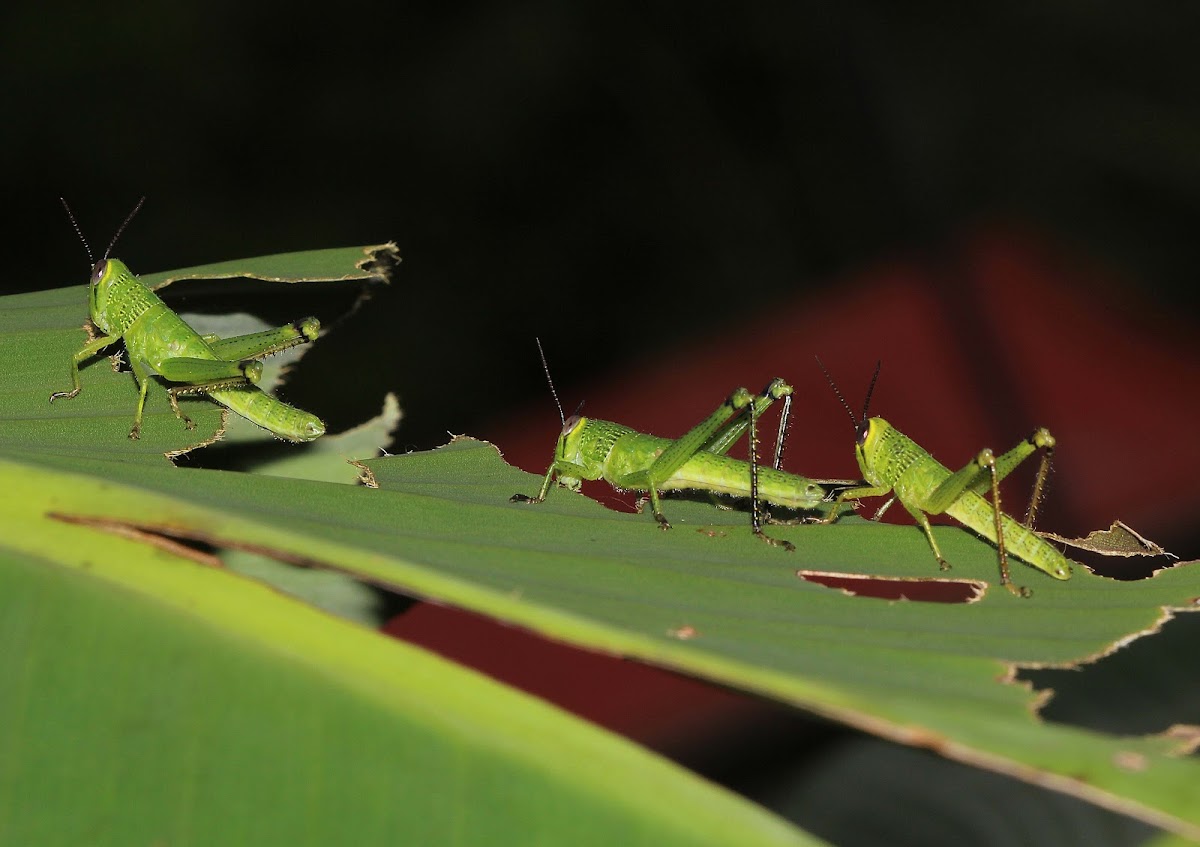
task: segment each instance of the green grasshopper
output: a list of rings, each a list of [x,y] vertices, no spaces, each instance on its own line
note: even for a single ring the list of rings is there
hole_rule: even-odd
[[[879,371],[878,364],[869,386],[861,420],[852,412],[823,363],[818,363],[856,428],[856,457],[866,485],[840,490],[835,502],[893,494],[873,516],[878,520],[897,498],[922,528],[942,570],[949,568],[933,535],[927,514],[947,514],[997,545],[1001,582],[1011,593],[1028,598],[1032,591],[1012,584],[1008,564],[1009,554],[1056,579],[1065,580],[1071,577],[1071,562],[1032,530],[1056,441],[1047,429],[1038,427],[1027,439],[999,457],[985,447],[963,468],[953,473],[881,417],[867,418],[867,410]],[[1042,455],[1025,521],[1019,523],[1001,511],[999,482],[1029,456],[1040,450]],[[831,523],[837,520],[838,510],[834,508],[822,522]],[[991,502],[981,496],[990,489]]]
[[[213,335],[200,335],[174,312],[121,261],[108,257],[119,236],[142,205],[143,197],[119,228],[101,259],[93,264],[89,290],[89,318],[101,334],[97,337],[88,326],[89,341],[73,356],[71,370],[73,389],[51,394],[50,400],[75,397],[81,391],[80,364],[122,339],[140,393],[129,439],[139,439],[151,373],[173,384],[168,390],[171,407],[190,430],[195,424],[179,409],[178,396],[204,394],[255,424],[284,439],[295,442],[310,441],[322,435],[326,429],[319,418],[280,401],[256,388],[262,372],[261,358],[318,337],[320,323],[312,317],[272,330],[223,339]],[[68,216],[92,261],[91,249],[64,199]]]
[[[764,534],[761,501],[791,509],[813,509],[826,499],[826,491],[816,482],[778,469],[793,388],[777,377],[757,397],[744,388],[738,388],[711,415],[677,440],[647,435],[616,423],[574,415],[566,419],[551,380],[550,385],[563,424],[552,460],[537,496],[517,494],[511,498],[513,502],[543,503],[553,482],[579,492],[582,480],[603,479],[619,490],[647,491],[654,517],[663,530],[672,528],[661,509],[660,492],[675,490],[697,490],[750,498],[753,534],[770,544],[793,550],[794,544]],[[781,399],[785,402],[773,468],[760,467],[757,461],[758,419],[772,402]],[[736,460],[724,454],[749,430],[750,461]],[[548,381],[549,372],[539,340],[538,346]]]

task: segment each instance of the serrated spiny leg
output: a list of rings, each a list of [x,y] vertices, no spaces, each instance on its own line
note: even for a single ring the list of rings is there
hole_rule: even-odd
[[[780,547],[790,552],[795,550],[795,546],[790,542],[767,535],[762,528],[762,516],[763,506],[759,494],[758,467],[758,421],[757,404],[753,402],[748,405],[749,425],[749,451],[751,508],[752,530],[757,537],[770,545]],[[769,396],[770,387],[760,397]]]

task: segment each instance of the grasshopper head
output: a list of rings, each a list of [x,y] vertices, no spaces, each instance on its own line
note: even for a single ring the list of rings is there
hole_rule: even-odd
[[[571,467],[579,465],[583,449],[583,436],[588,420],[585,416],[573,415],[565,420],[558,441],[556,449],[555,462],[560,468]],[[559,484],[577,493],[581,487],[581,478],[568,474],[564,475],[560,470],[557,479]]]
[[[115,288],[123,287],[125,283],[136,278],[124,263],[116,259],[102,259],[93,266],[89,292],[89,309],[91,319],[101,331],[107,334],[114,332],[114,326],[117,315],[117,301],[121,298],[113,294]]]
[[[863,419],[857,426],[855,451],[857,460],[864,479],[872,485],[890,485],[891,481],[882,479],[881,469],[887,464],[881,461],[881,450],[884,442],[893,430],[892,426],[884,419],[877,417]]]
[[[141,304],[128,303],[119,289],[129,287],[120,284],[127,279],[137,285],[137,279],[121,261],[108,257],[126,227],[137,213],[145,200],[143,196],[117,230],[100,260],[93,265],[89,291],[89,311],[92,322],[105,334],[123,334],[134,318],[128,317],[129,307]],[[94,255],[65,198],[60,198],[70,221],[81,241],[90,260]]]

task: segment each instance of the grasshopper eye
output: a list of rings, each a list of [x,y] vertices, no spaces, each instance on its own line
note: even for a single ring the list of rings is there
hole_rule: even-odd
[[[102,259],[93,266],[91,280],[93,284],[98,283],[103,276],[107,265],[107,260]]]
[[[577,415],[573,415],[564,421],[564,422],[561,434],[565,436],[571,432],[580,422],[580,417]]]
[[[869,433],[870,425],[870,419],[865,419],[858,425],[856,433],[857,443],[860,447],[864,445]]]

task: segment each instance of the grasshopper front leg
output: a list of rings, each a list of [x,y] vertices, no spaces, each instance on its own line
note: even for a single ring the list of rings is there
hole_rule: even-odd
[[[892,492],[892,488],[888,486],[861,485],[841,489],[833,499],[833,506],[825,517],[812,519],[810,523],[828,525],[836,522],[840,516],[839,506],[849,501],[856,501],[861,499],[885,496]],[[895,501],[896,497],[892,497],[873,515],[873,520],[878,520],[886,510]]]
[[[59,398],[74,398],[81,390],[80,364],[95,355],[103,349],[117,342],[122,336],[118,335],[104,335],[92,339],[80,350],[73,356],[71,364],[71,374],[73,388],[69,391],[52,393],[49,398],[50,403]]]
[[[554,457],[544,477],[539,493],[533,497],[520,493],[510,496],[510,502],[533,503],[544,502],[553,483],[557,479],[561,485],[578,493],[583,479],[593,480],[599,479],[603,472],[600,463],[592,461],[585,463],[574,461],[567,457],[574,455],[584,462],[584,457],[579,455],[579,445],[589,437],[587,433],[601,430],[613,432],[613,439],[627,428],[617,426],[608,422],[591,420],[585,417],[573,416],[563,421],[563,426],[556,444]]]
[[[539,492],[536,496],[531,496],[520,493],[516,493],[510,498],[510,502],[535,503],[540,503],[544,502],[548,494],[549,490],[557,475],[557,468],[556,463],[552,463],[544,477],[542,485]]]

